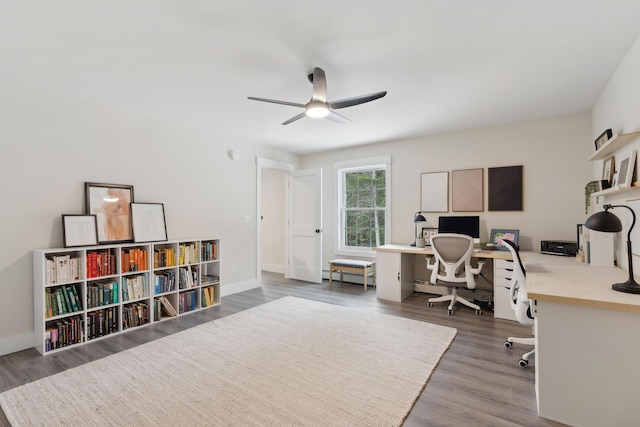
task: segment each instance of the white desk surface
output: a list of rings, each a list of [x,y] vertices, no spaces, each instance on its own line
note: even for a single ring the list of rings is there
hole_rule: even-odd
[[[382,246],[373,248],[375,251],[384,252],[406,253],[411,254],[419,254],[430,255],[434,253],[430,246],[422,248],[418,248],[414,246],[394,244],[387,244]],[[479,258],[504,259],[512,259],[509,251],[480,251],[473,253],[472,257]]]
[[[627,281],[628,272],[618,267],[593,267],[588,264],[579,262],[573,257],[569,257],[541,254],[537,252],[523,252],[526,266],[528,295],[530,299],[625,311],[640,312],[640,295],[624,293],[612,290],[611,284]]]

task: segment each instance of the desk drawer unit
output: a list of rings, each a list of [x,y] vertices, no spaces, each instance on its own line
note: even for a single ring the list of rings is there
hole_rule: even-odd
[[[494,259],[494,317],[510,320],[517,321],[514,310],[511,307],[509,300],[510,286],[510,282],[513,272],[513,260]]]

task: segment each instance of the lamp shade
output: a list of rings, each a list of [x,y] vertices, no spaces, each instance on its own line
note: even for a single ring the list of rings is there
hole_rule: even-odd
[[[426,222],[426,218],[419,212],[415,215],[414,219],[414,223],[421,222]]]
[[[614,214],[605,210],[596,213],[590,216],[585,223],[585,227],[586,227],[592,230],[603,232],[619,232],[622,230],[622,226],[621,222],[618,217]]]

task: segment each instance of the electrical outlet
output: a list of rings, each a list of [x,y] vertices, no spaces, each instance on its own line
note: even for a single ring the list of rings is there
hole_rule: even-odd
[[[245,223],[249,224],[251,220],[249,215],[245,216],[244,219]]]

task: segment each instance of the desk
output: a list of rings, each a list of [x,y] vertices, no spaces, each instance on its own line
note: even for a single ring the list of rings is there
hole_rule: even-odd
[[[640,384],[640,338],[640,296],[613,291],[610,284],[625,281],[629,273],[616,267],[593,267],[577,262],[575,258],[561,257],[531,253],[527,259],[527,273],[528,295],[535,302],[536,318],[536,351],[535,360],[537,401],[540,416],[567,424],[578,426],[637,426],[639,421],[637,395]]]
[[[376,295],[378,299],[400,302],[410,296],[414,291],[414,263],[416,255],[425,257],[433,254],[431,247],[418,248],[406,245],[389,244],[374,248],[377,253],[377,282]],[[497,266],[494,264],[494,316],[516,320],[508,301],[508,289],[504,286],[500,286],[500,274],[496,277]],[[473,253],[472,257],[476,258],[496,260],[511,260],[510,251],[481,251]]]

